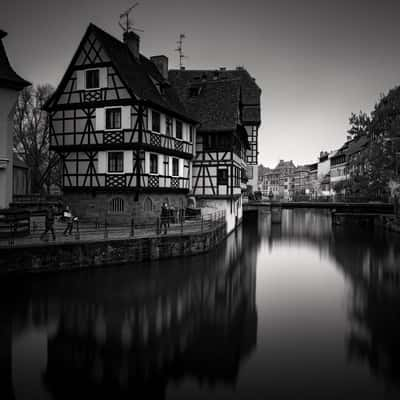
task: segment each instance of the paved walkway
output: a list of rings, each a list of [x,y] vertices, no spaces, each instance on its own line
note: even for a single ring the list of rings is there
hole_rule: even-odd
[[[41,234],[44,230],[43,224],[38,225],[34,231],[28,236],[22,237],[17,237],[11,240],[8,238],[4,239],[0,239],[0,248],[17,247],[42,246],[57,245],[67,243],[85,242],[89,243],[110,240],[117,240],[163,236],[165,234],[157,234],[157,225],[151,225],[135,227],[132,237],[131,227],[126,225],[124,226],[109,226],[106,231],[103,225],[96,229],[95,223],[79,223],[79,234],[74,226],[72,235],[68,236],[62,235],[67,224],[56,221],[55,226],[55,230],[56,240],[53,240],[50,232],[45,240],[40,239]],[[195,221],[185,221],[184,225],[176,224],[171,224],[167,231],[167,236],[195,233],[206,231],[216,226],[216,222],[208,220],[206,221],[197,220]]]

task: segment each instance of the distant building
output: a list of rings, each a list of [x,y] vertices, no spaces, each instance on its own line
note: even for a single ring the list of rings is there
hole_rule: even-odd
[[[318,163],[314,163],[306,166],[307,167],[309,171],[308,180],[308,185],[309,194],[310,198],[316,198],[318,195],[319,190],[318,171]]]
[[[21,78],[12,68],[8,59],[2,39],[8,34],[0,29],[0,208],[7,208],[12,200],[13,188],[13,166],[14,162],[13,147],[13,132],[12,125],[13,115],[12,111],[20,90],[31,84]]]
[[[369,138],[365,136],[354,138],[348,141],[330,157],[330,165],[331,163],[330,175],[331,187],[332,191],[338,194],[345,194],[345,190],[337,184],[346,182],[350,177],[352,175],[364,173],[366,168],[365,161],[366,158],[362,157],[364,152],[368,149],[369,143]]]
[[[319,189],[318,196],[331,196],[330,175],[330,168],[331,164],[330,162],[330,158],[334,153],[330,153],[325,151],[321,151],[320,156],[318,162],[318,166],[317,173],[319,185]]]
[[[288,199],[292,197],[293,191],[293,172],[296,168],[292,160],[288,161],[280,160],[276,167],[273,169],[267,169],[266,173],[263,176],[261,187],[262,187],[262,194],[264,197],[268,197],[272,195],[274,199]]]
[[[309,194],[309,179],[310,171],[308,167],[306,166],[297,166],[293,172],[293,196],[304,196]]]

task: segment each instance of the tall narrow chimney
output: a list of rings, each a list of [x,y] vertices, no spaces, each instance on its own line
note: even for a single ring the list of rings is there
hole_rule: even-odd
[[[154,56],[150,57],[150,60],[154,63],[161,74],[165,80],[168,80],[168,58],[164,55],[160,55],[158,56]]]
[[[139,60],[140,39],[139,35],[132,31],[127,31],[129,32],[124,32],[123,37],[124,42],[128,47],[130,51],[136,60]]]

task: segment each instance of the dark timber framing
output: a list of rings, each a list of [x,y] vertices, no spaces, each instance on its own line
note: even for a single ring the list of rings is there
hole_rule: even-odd
[[[101,35],[97,36],[98,29],[91,24],[81,41],[75,54],[55,93],[45,106],[49,114],[50,130],[50,149],[59,153],[62,162],[63,180],[63,188],[65,192],[122,192],[165,192],[170,191],[180,193],[189,191],[189,162],[193,157],[193,143],[164,134],[152,132],[148,125],[148,112],[150,108],[190,124],[196,123],[192,119],[147,99],[141,99],[127,83],[116,62],[108,52]],[[99,153],[115,150],[132,151],[132,171],[121,173],[108,173],[96,171],[96,163],[99,164]],[[126,126],[116,130],[96,130],[96,110],[102,107],[129,107],[129,130]],[[79,80],[86,69],[100,69],[107,84],[97,88],[85,90]],[[150,151],[155,152],[162,156],[164,168],[161,174],[156,175],[145,173],[145,153]],[[181,158],[185,177],[169,175],[169,156]]]

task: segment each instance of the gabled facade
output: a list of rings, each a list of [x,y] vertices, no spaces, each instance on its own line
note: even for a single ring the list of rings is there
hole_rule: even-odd
[[[13,108],[17,100],[19,92],[25,87],[30,85],[30,83],[21,78],[14,70],[9,62],[3,42],[4,37],[8,34],[0,29],[0,208],[7,208],[12,201],[13,187],[13,165],[14,161],[13,150]]]
[[[191,162],[194,152],[195,130],[196,122],[189,116],[168,80],[168,60],[164,55],[148,59],[140,53],[139,36],[133,32],[125,33],[123,42],[113,37],[92,24],[88,28],[58,88],[45,107],[50,115],[51,148],[60,155],[63,165],[63,189],[66,201],[70,203],[74,213],[83,216],[100,218],[105,217],[126,220],[127,216],[142,219],[158,215],[163,201],[177,208],[185,208],[186,196],[191,189]]]
[[[247,81],[242,78],[242,73],[249,77],[248,71],[240,70],[226,71],[228,70],[210,71],[184,70],[169,70],[169,79],[178,92],[179,96],[185,107],[199,123],[196,138],[196,154],[193,160],[193,192],[199,205],[205,208],[226,210],[228,232],[232,231],[242,218],[242,194],[246,189],[247,175],[246,170],[249,153],[252,149],[249,135],[252,131],[247,123],[254,117],[254,125],[258,130],[259,122],[259,99],[260,89],[257,90],[258,97],[255,101],[258,105],[253,116],[245,106],[244,97]],[[257,159],[253,158],[257,170]],[[253,84],[254,80],[250,79]]]

